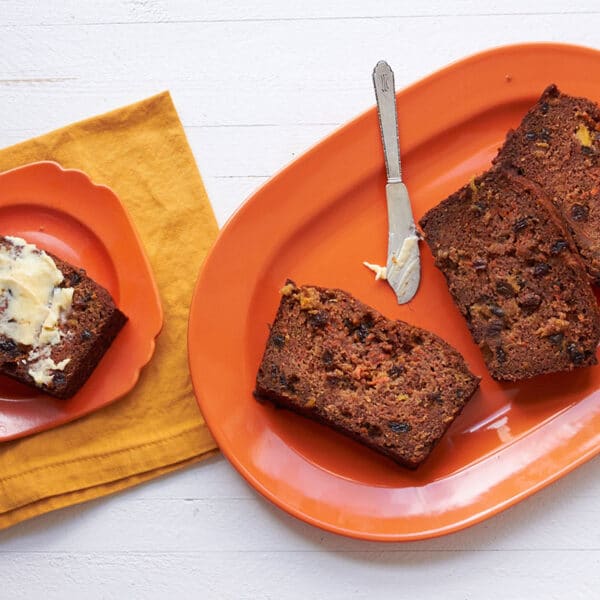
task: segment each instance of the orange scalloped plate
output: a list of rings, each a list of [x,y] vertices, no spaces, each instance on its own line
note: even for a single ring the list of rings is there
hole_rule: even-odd
[[[64,169],[54,162],[38,162],[0,173],[0,234],[22,237],[74,265],[84,268],[90,276],[110,292],[119,308],[129,317],[128,321],[81,390],[69,400],[58,400],[4,377],[0,377],[0,441],[9,440],[52,428],[78,418],[107,405],[121,397],[135,386],[142,368],[151,359],[155,346],[155,340],[162,326],[163,316],[158,292],[149,263],[133,224],[116,195],[107,187],[94,184],[83,172]]]
[[[387,233],[384,166],[376,110],[372,109],[330,136],[275,176],[246,202],[223,229],[200,274],[193,299],[189,328],[189,357],[194,387],[202,412],[222,451],[252,486],[284,510],[309,523],[334,532],[363,539],[393,541],[422,539],[453,532],[493,515],[555,480],[600,452],[600,366],[511,384],[492,381],[427,247],[422,246],[423,280],[417,295],[409,305],[397,306],[393,292],[362,266],[362,260],[385,264]],[[399,318],[435,332],[461,351],[474,373],[482,376],[481,388],[421,468],[412,473],[331,430],[291,413],[258,403],[252,395],[256,373],[279,300],[279,290],[288,276],[297,282],[345,289],[391,318]],[[396,94],[405,177],[417,219],[477,173],[486,169],[509,128],[516,125],[548,84],[554,81],[563,91],[600,101],[600,78],[589,75],[600,72],[600,53],[591,49],[555,44],[527,44],[494,49],[457,62]],[[371,85],[367,72],[363,85]]]

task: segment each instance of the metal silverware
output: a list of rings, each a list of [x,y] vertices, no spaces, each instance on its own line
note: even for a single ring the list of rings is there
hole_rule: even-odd
[[[420,267],[419,238],[415,225],[407,189],[402,179],[398,133],[394,77],[393,72],[387,62],[379,61],[373,70],[373,79],[377,104],[387,175],[386,194],[387,200],[389,233],[388,240],[388,252],[385,277],[396,294],[399,304],[408,303],[414,296],[420,283]]]

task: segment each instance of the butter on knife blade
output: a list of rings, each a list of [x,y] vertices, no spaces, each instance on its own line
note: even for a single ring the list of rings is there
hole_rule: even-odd
[[[419,238],[415,225],[407,189],[402,180],[393,71],[385,61],[379,61],[373,72],[373,78],[387,175],[386,196],[387,200],[389,233],[388,238],[388,254],[386,266],[386,279],[396,294],[399,304],[407,303],[414,297],[420,282],[420,269]],[[377,278],[384,279],[380,273]]]

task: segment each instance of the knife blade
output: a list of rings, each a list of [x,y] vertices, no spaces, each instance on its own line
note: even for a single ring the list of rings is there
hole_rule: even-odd
[[[386,265],[388,282],[396,294],[399,305],[407,303],[414,297],[420,282],[420,266],[419,239],[412,212],[408,191],[402,179],[397,119],[394,78],[393,71],[387,62],[379,61],[373,70],[373,77],[387,176],[386,192],[388,216],[388,252]]]

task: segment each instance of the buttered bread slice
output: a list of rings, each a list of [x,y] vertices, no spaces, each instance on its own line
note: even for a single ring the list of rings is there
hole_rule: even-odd
[[[127,319],[116,306],[108,291],[88,277],[83,269],[77,268],[17,237],[0,237],[0,373],[59,398],[67,398],[75,394],[88,378]]]

